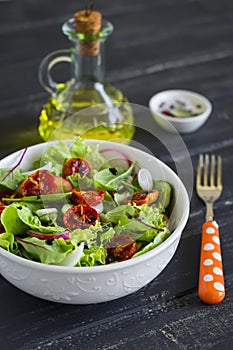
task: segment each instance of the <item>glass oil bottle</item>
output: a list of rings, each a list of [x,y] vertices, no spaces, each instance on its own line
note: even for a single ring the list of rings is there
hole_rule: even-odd
[[[94,139],[107,140],[124,143],[129,143],[134,134],[134,118],[130,104],[121,91],[109,83],[104,80],[104,48],[106,39],[113,32],[113,25],[108,21],[101,19],[101,26],[99,32],[91,31],[83,33],[77,32],[77,19],[72,18],[63,24],[62,29],[64,34],[70,39],[73,44],[72,48],[68,50],[60,50],[53,52],[44,58],[39,69],[39,79],[42,85],[51,95],[40,114],[39,133],[43,140],[56,139],[65,139],[77,136]],[[66,83],[57,83],[53,80],[52,73],[52,69],[58,62],[69,62],[71,69],[71,77]],[[92,16],[92,13],[82,13],[86,21],[85,16]]]

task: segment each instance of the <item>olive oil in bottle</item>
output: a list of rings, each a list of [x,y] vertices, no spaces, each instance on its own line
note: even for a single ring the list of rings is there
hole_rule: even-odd
[[[73,43],[73,49],[56,51],[49,55],[42,61],[39,72],[40,81],[44,87],[51,95],[41,112],[40,117],[39,132],[43,140],[54,139],[66,139],[75,136],[80,136],[86,138],[115,141],[116,142],[129,143],[134,134],[134,119],[132,110],[130,104],[119,89],[104,81],[104,46],[106,38],[113,32],[113,25],[109,22],[101,19],[101,26],[98,32],[95,13],[100,14],[94,10],[87,13],[83,11],[75,13],[75,17],[68,20],[62,27],[63,31]],[[52,67],[59,62],[65,62],[69,62],[71,67],[71,79],[65,83],[58,84],[53,81],[51,73]],[[91,30],[89,24],[93,24]],[[84,32],[76,32],[79,29]],[[89,23],[87,28],[85,22]]]

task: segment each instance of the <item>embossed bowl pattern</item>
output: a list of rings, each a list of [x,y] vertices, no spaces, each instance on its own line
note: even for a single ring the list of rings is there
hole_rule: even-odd
[[[188,219],[189,211],[189,199],[185,187],[179,178],[169,167],[153,156],[133,147],[113,143],[91,140],[86,142],[97,144],[101,142],[101,148],[115,148],[122,151],[128,155],[131,160],[136,159],[141,166],[147,168],[155,178],[165,180],[171,183],[174,189],[173,202],[173,209],[171,215],[171,220],[174,226],[174,229],[170,237],[159,246],[145,254],[133,259],[109,265],[90,267],[68,267],[48,265],[30,261],[10,253],[0,247],[0,271],[3,277],[16,287],[36,297],[51,301],[72,304],[87,304],[105,302],[125,296],[138,290],[150,282],[161,273],[172,258],[176,250],[183,230]],[[21,165],[25,170],[29,169],[32,162],[40,157],[40,156],[51,143],[44,143],[29,147]],[[0,161],[0,167],[9,167],[13,165],[21,152],[18,151]]]

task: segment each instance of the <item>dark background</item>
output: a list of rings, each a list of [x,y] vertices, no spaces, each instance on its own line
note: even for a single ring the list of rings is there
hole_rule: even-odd
[[[25,294],[0,277],[0,329],[1,349],[106,349],[170,349],[230,349],[233,335],[232,325],[233,319],[233,273],[232,256],[233,240],[232,223],[233,209],[232,192],[233,125],[232,118],[233,96],[233,3],[228,0],[116,0],[99,0],[94,2],[95,8],[114,24],[115,30],[106,43],[106,79],[122,90],[132,103],[147,106],[150,97],[157,91],[174,88],[190,89],[206,95],[213,103],[213,113],[204,126],[195,133],[182,136],[190,154],[195,171],[199,152],[215,152],[223,157],[223,168],[224,192],[215,206],[215,213],[220,226],[226,288],[226,298],[221,304],[209,306],[204,305],[197,296],[198,265],[202,223],[204,219],[204,205],[197,197],[194,190],[191,203],[191,214],[175,256],[161,275],[137,293],[115,301],[102,304],[83,306],[64,305],[44,301]],[[0,1],[0,157],[4,156],[18,149],[42,141],[37,131],[39,113],[48,96],[39,84],[37,75],[40,62],[51,51],[70,47],[70,43],[61,31],[61,24],[86,5],[85,1],[39,0]],[[165,150],[156,148],[149,135],[144,137],[139,133],[135,137],[161,159],[173,166]],[[65,64],[58,72],[61,79],[69,77]],[[144,119],[147,126],[154,123],[152,117],[148,116]]]

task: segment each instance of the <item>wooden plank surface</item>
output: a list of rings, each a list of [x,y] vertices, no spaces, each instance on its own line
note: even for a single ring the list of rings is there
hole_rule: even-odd
[[[213,151],[223,156],[224,188],[222,196],[215,206],[215,213],[220,225],[224,267],[226,278],[226,298],[221,304],[210,306],[204,305],[197,296],[197,288],[201,227],[204,216],[204,206],[193,190],[191,204],[191,214],[174,257],[167,267],[156,279],[136,293],[108,303],[82,306],[51,303],[30,296],[15,288],[1,277],[0,282],[1,317],[0,328],[1,349],[42,350],[46,349],[117,350],[145,348],[149,350],[184,349],[204,350],[231,349],[233,334],[233,294],[232,290],[233,278],[232,258],[233,240],[232,228],[233,206],[233,166],[233,120],[232,116],[233,82],[233,3],[228,0],[159,0],[111,1],[98,0],[94,5],[114,24],[115,30],[106,45],[108,80],[122,90],[132,103],[147,106],[150,97],[159,90],[178,88],[195,90],[207,96],[213,104],[213,112],[210,119],[198,132],[183,136],[183,140],[190,154],[195,176],[198,153]],[[62,48],[67,48],[71,45],[61,32],[61,24],[85,3],[75,1],[14,0],[0,2],[0,157],[31,144],[42,142],[37,131],[39,113],[48,95],[39,84],[37,75],[40,62],[47,53]],[[135,136],[136,142],[141,143],[175,170],[175,165],[167,149],[161,145],[154,136],[156,125],[147,109],[144,115],[136,117],[139,126],[145,122],[150,133],[138,129]],[[60,72],[60,77],[67,77],[67,68],[64,64]]]

